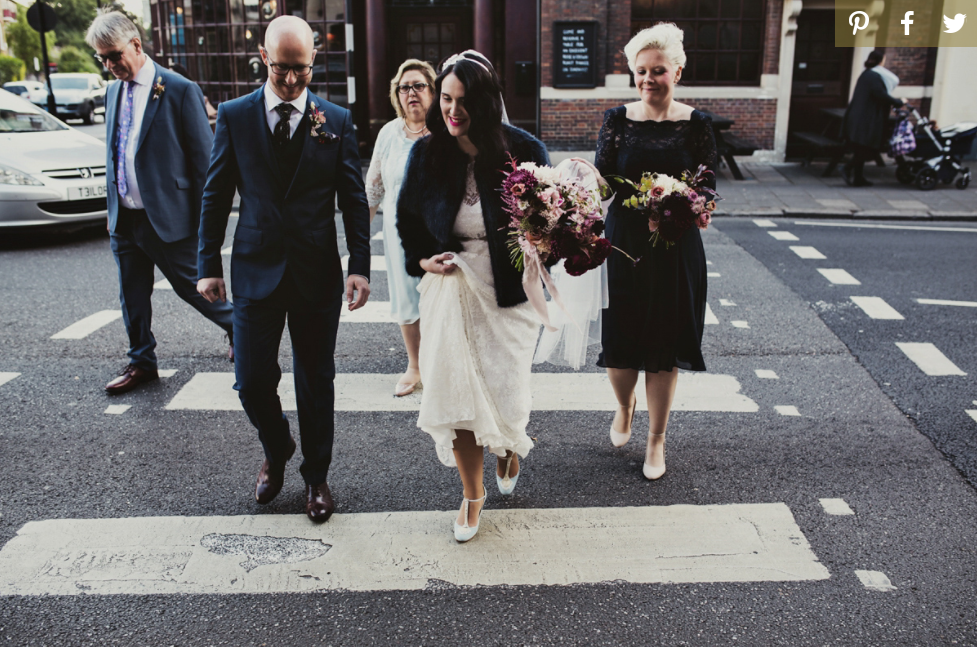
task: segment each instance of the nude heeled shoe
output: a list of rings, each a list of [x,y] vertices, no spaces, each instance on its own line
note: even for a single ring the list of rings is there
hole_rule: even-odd
[[[666,470],[666,466],[663,460],[663,464],[659,467],[653,466],[647,462],[643,462],[643,474],[645,478],[652,481],[660,479],[664,474]],[[651,434],[657,436],[664,436],[664,432],[660,434]],[[663,449],[663,458],[664,456],[664,447]]]
[[[454,521],[454,535],[457,542],[462,543],[469,541],[477,534],[479,527],[478,523],[474,526],[470,526],[468,521],[469,513],[469,504],[484,501],[487,495],[487,493],[480,498],[476,499],[471,499],[463,498],[463,512],[465,523],[461,525]],[[480,522],[480,516],[484,508],[484,504],[477,515]]]
[[[496,474],[498,489],[502,495],[509,495],[513,492],[519,477],[519,473],[513,477],[509,477],[512,461],[515,456],[514,452],[507,457],[506,463],[505,474],[502,478]]]
[[[627,444],[631,436],[631,426],[633,422],[633,416],[636,410],[637,400],[636,395],[632,394],[632,401],[626,433],[618,432],[614,429],[613,420],[610,429],[610,439],[613,446],[619,448]]]

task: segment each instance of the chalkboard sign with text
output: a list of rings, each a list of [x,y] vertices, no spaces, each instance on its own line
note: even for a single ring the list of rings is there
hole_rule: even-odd
[[[597,21],[563,21],[554,23],[555,46],[553,64],[555,88],[594,88],[597,84]]]

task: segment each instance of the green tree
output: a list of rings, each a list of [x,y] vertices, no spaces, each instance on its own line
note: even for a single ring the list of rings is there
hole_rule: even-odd
[[[0,55],[0,84],[8,82],[23,80],[24,64],[19,58],[11,56]]]
[[[72,46],[85,51],[89,49],[84,39],[85,34],[96,14],[97,9],[95,0],[51,0],[50,4],[58,16],[58,20],[55,30],[58,47],[65,47]]]
[[[66,73],[73,72],[100,73],[100,69],[96,65],[90,55],[76,47],[72,46],[62,47],[58,61],[58,71]]]
[[[41,58],[40,35],[27,23],[26,10],[23,6],[17,6],[17,21],[8,25],[6,33],[8,42],[16,57],[22,60],[27,70],[33,73],[34,69],[34,60],[36,56],[40,64]],[[53,39],[53,34],[49,32],[46,36],[46,42],[49,55]]]

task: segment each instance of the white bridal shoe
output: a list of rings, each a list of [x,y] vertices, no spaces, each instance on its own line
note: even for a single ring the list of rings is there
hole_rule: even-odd
[[[664,459],[662,465],[658,467],[654,466],[647,462],[643,462],[643,474],[646,479],[654,481],[662,477],[666,470]],[[655,435],[664,435],[664,431],[662,434],[652,434]],[[663,449],[663,459],[664,457],[664,447]]]
[[[469,514],[469,504],[484,501],[487,495],[483,493],[483,497],[476,499],[463,499],[463,508],[464,524],[460,525],[455,520],[454,527],[454,535],[457,542],[462,543],[469,541],[477,534],[479,527],[478,523],[474,526],[469,526],[468,520]],[[480,521],[480,515],[485,506],[483,505],[478,514],[478,518]]]
[[[636,410],[637,400],[636,395],[633,394],[632,399],[633,397],[626,433],[618,432],[614,429],[613,420],[610,429],[610,437],[612,445],[619,448],[627,444],[631,436],[631,428],[634,414]]]
[[[509,495],[513,492],[519,478],[519,474],[513,477],[509,477],[512,460],[515,456],[515,453],[513,453],[507,457],[504,477],[499,477],[497,473],[496,474],[498,489],[502,495]]]

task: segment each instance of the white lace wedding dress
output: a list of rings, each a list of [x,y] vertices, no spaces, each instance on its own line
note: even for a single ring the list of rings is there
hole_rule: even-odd
[[[503,457],[509,449],[524,458],[534,444],[526,433],[531,407],[531,366],[540,324],[538,318],[529,303],[502,309],[497,304],[485,227],[478,192],[469,165],[468,187],[454,226],[454,233],[462,240],[464,251],[454,255],[457,269],[447,275],[427,273],[420,283],[421,340],[419,362],[423,390],[418,426],[434,438],[440,460],[447,466],[455,466],[452,447],[456,429],[472,430],[479,445],[488,447],[492,453]]]

